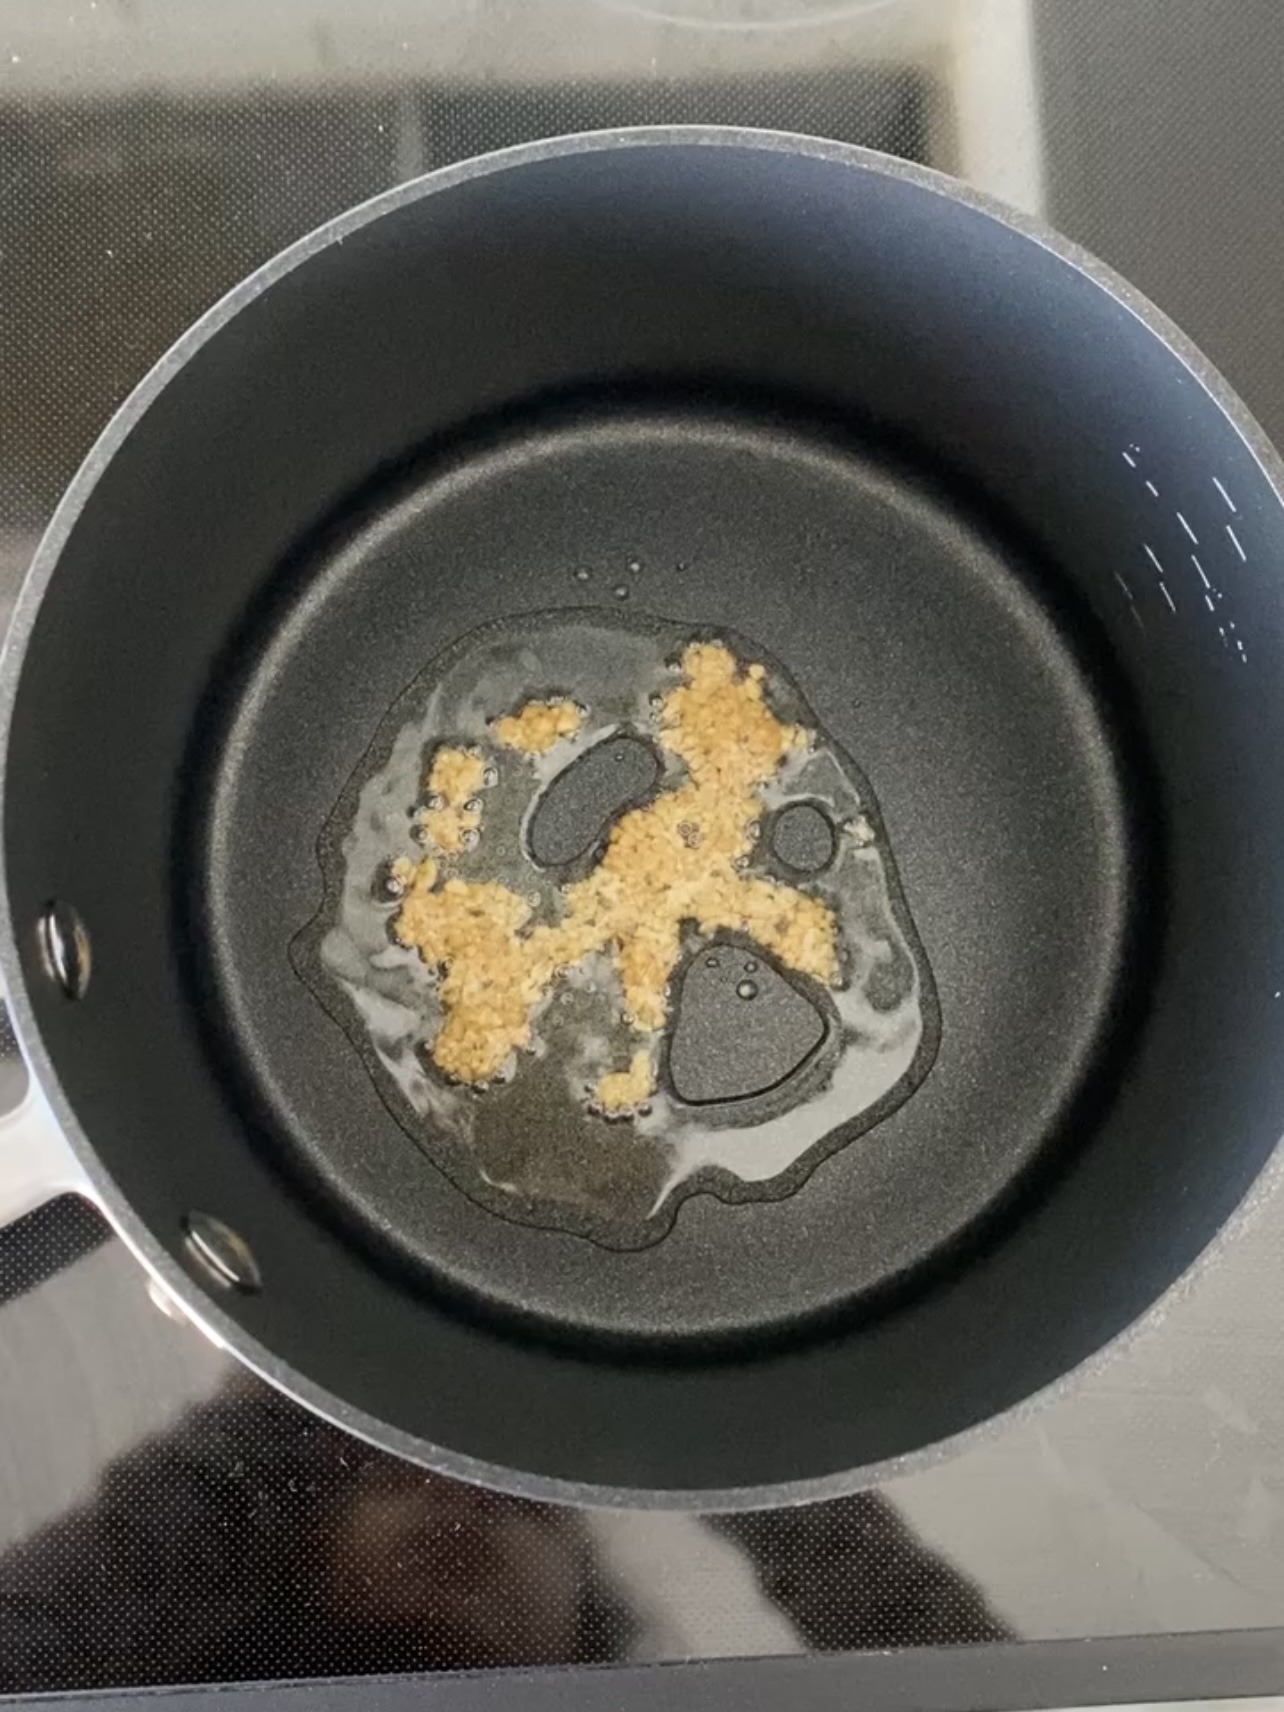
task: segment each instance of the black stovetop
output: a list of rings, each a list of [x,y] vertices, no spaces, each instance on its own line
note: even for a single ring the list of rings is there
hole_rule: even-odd
[[[928,1471],[834,1504],[726,1519],[545,1509],[459,1487],[383,1457],[276,1396],[151,1301],[142,1272],[90,1212],[62,1202],[0,1238],[0,1691],[559,1662],[689,1658],[1284,1626],[1284,1197],[1115,1357],[1045,1408]],[[468,0],[218,0],[5,0],[0,9],[0,600],[7,605],[57,496],[115,404],[189,321],[247,271],[321,220],[409,175],[490,147],[569,130],[641,122],[726,121],[840,136],[936,164],[1046,217],[1130,276],[1204,346],[1276,438],[1284,438],[1284,7],[1271,0]],[[0,1063],[0,1102],[21,1077]]]

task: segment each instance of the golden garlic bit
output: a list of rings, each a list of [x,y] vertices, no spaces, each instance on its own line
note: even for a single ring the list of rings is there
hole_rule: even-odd
[[[531,957],[529,942],[518,937],[531,912],[526,900],[500,883],[447,879],[437,890],[417,878],[396,919],[395,930],[400,941],[417,949],[425,962],[439,970],[439,998],[445,1018],[432,1046],[432,1059],[445,1074],[465,1083],[484,1084],[500,1074],[513,1052],[529,1045],[532,1014],[546,986]]]
[[[494,720],[493,729],[496,740],[501,746],[529,755],[544,754],[558,741],[578,734],[582,723],[582,709],[570,699],[544,700],[529,701],[517,713]]]
[[[628,1070],[607,1073],[600,1078],[594,1090],[594,1102],[606,1116],[620,1116],[634,1112],[647,1101],[654,1091],[655,1083],[654,1057],[650,1048],[643,1047],[634,1052]]]
[[[437,863],[428,856],[417,863],[407,856],[398,856],[390,865],[389,874],[399,895],[411,890],[428,891],[435,884],[438,872]]]
[[[480,833],[482,810],[480,795],[485,783],[485,763],[480,753],[472,749],[442,747],[435,753],[427,781],[429,804],[418,816],[431,844],[446,854],[457,854],[468,847]]]
[[[564,888],[561,920],[527,929],[530,907],[522,897],[495,883],[416,881],[396,920],[396,935],[442,972],[440,993],[445,1019],[431,1052],[444,1073],[471,1084],[489,1081],[503,1069],[513,1051],[529,1045],[531,1017],[558,976],[597,951],[611,955],[620,976],[628,1018],[635,1029],[654,1036],[668,1022],[669,985],[681,952],[682,927],[692,922],[703,936],[727,930],[747,935],[789,968],[831,985],[839,976],[836,915],[823,900],[768,877],[745,874],[762,810],[761,792],[791,752],[807,745],[808,733],[778,720],[765,700],[765,668],[755,663],[742,671],[730,651],[719,643],[695,643],[682,653],[682,681],[662,701],[658,720],[661,745],[686,763],[688,779],[616,821],[600,862],[584,879]],[[608,1073],[595,1090],[596,1103],[613,1114],[636,1109],[654,1089],[654,1043],[635,1053],[628,1070]]]

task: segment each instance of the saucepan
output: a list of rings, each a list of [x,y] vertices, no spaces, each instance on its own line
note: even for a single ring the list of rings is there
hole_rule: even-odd
[[[89,455],[48,528],[19,601],[3,666],[3,978],[34,1092],[0,1137],[8,1218],[65,1188],[91,1196],[182,1311],[266,1379],[351,1431],[445,1473],[563,1501],[731,1506],[821,1498],[914,1466],[1061,1384],[1139,1321],[1267,1190],[1284,1116],[1284,484],[1264,435],[1204,358],[1123,280],[1040,225],[924,168],[822,140],[685,128],[566,137],[482,158],[395,188],[298,242],[212,308],[140,384]]]

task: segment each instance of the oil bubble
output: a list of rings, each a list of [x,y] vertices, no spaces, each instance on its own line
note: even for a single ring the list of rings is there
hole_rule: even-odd
[[[387,903],[395,902],[405,895],[405,885],[401,878],[393,872],[390,864],[384,864],[376,873],[372,890],[376,900]]]

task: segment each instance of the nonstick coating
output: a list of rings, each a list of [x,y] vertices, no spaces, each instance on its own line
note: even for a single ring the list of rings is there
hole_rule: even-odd
[[[538,1317],[545,1331],[647,1339],[749,1337],[814,1315],[852,1310],[955,1245],[1041,1155],[1065,1149],[1084,1111],[1107,1101],[1128,947],[1137,984],[1148,978],[1130,883],[1152,852],[1125,812],[1144,782],[1124,779],[1105,689],[1091,684],[1034,556],[968,517],[951,494],[808,422],[695,403],[634,402],[617,392],[534,409],[440,448],[411,473],[389,478],[299,560],[269,610],[253,619],[214,696],[234,708],[230,730],[203,769],[193,937],[212,945],[211,1004],[249,1109],[268,1107],[281,1160],[359,1225],[373,1251],[394,1252],[474,1302]],[[824,1164],[807,1187],[772,1204],[728,1206],[706,1194],[685,1205],[671,1234],[644,1252],[612,1252],[582,1238],[515,1224],[451,1189],[399,1126],[362,1061],[293,970],[288,941],[318,910],[317,832],[386,709],[426,660],[478,626],[546,608],[578,613],[594,595],[607,625],[625,600],[701,633],[736,631],[779,658],[873,784],[936,984],[945,1028],[928,1080],[897,1112]],[[533,1105],[522,1116],[537,1129],[557,1120]],[[627,1148],[627,1134],[604,1129],[599,1146]]]
[[[1284,809],[1278,465],[1239,405],[1169,325],[1092,262],[930,173],[834,145],[752,134],[655,131],[537,145],[404,187],[315,235],[216,308],[131,400],[71,489],[24,591],[4,683],[4,975],[33,1070],[125,1236],[199,1317],[269,1378],[346,1425],[433,1466],[534,1493],[621,1502],[765,1503],[844,1489],[1014,1405],[1091,1356],[1152,1304],[1207,1246],[1273,1155],[1284,1108]],[[289,947],[320,901],[317,837],[390,704],[436,651],[493,618],[619,599],[698,631],[727,627],[779,660],[870,781],[940,1003],[940,1052],[922,1087],[891,1117],[829,1158],[788,1198],[739,1206],[693,1196],[663,1242],[631,1254],[494,1217],[447,1182],[397,1126],[344,1035],[292,970]],[[79,909],[93,944],[93,979],[79,1004],[56,992],[40,961],[35,922],[51,898]],[[219,1295],[183,1240],[191,1212],[221,1218],[253,1249],[263,1287]]]

